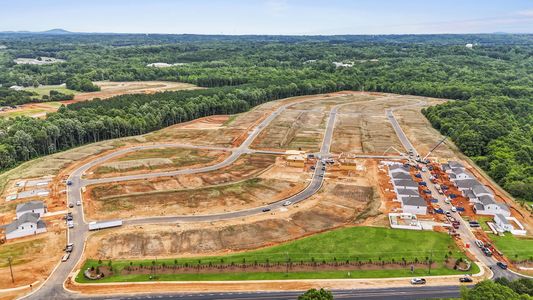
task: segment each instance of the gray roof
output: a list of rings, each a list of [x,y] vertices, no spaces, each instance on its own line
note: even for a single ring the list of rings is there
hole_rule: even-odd
[[[478,180],[474,179],[465,179],[461,180],[456,180],[455,183],[459,189],[460,188],[472,189],[476,186],[481,184]]]
[[[17,213],[27,211],[31,211],[37,209],[43,209],[44,207],[44,202],[42,201],[28,201],[30,202],[22,203],[17,205],[16,210]]]
[[[419,197],[402,197],[402,199],[403,205],[414,206],[422,206],[426,207],[427,205],[426,201],[423,198]]]
[[[465,190],[464,194],[466,195],[464,196],[470,199],[472,199],[477,198],[473,192],[472,190]]]
[[[475,203],[474,205],[475,211],[485,210],[484,209],[484,205],[480,203]]]
[[[464,166],[460,163],[456,161],[448,161],[448,165],[452,168],[464,168]]]
[[[392,173],[393,180],[404,179],[412,179],[411,175],[409,174],[402,173],[400,172],[395,172],[397,173]]]
[[[493,193],[487,187],[483,185],[479,185],[472,188],[473,192],[476,194],[487,193],[493,195]]]
[[[410,170],[410,168],[402,165],[395,165],[393,166],[389,166],[389,169],[391,173],[400,172],[409,172]]]
[[[449,175],[448,173],[448,175],[450,179],[454,179],[458,176],[454,173],[450,173]]]
[[[402,179],[400,180],[394,180],[394,185],[397,186],[403,186],[418,187],[418,185],[414,180],[410,179]]]
[[[8,233],[15,231],[21,224],[29,222],[32,223],[38,224],[39,222],[40,221],[44,226],[44,222],[41,221],[40,220],[39,215],[39,214],[29,212],[20,216],[20,218],[9,224],[5,227],[5,232]]]
[[[451,170],[451,168],[449,164],[445,163],[446,164],[442,164],[442,170],[444,171]]]
[[[420,195],[418,191],[417,190],[409,189],[403,189],[401,188],[397,190],[398,195],[405,195],[414,196],[418,196]]]
[[[495,203],[499,206],[500,206],[501,209],[505,211],[510,212],[510,210],[508,206],[504,203],[500,203],[499,202]]]
[[[490,196],[483,195],[478,198],[480,202],[484,205],[486,205],[496,203],[492,197]]]
[[[470,178],[476,178],[471,173],[463,168],[452,168],[452,172],[457,175],[461,174],[465,174],[466,175]]]
[[[501,214],[496,214],[495,217],[498,217],[501,221],[502,223],[506,224],[510,224],[510,223],[506,218],[506,217]]]

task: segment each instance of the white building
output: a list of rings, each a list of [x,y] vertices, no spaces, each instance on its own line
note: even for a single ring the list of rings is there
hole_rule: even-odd
[[[504,231],[512,231],[514,228],[507,218],[503,215],[501,214],[497,214],[494,216],[494,220],[496,224],[496,225]]]
[[[26,236],[33,235],[46,232],[46,226],[37,213],[28,212],[22,215],[16,220],[5,227],[5,235],[7,240]]]
[[[407,213],[417,215],[425,215],[427,212],[427,204],[425,200],[423,198],[419,197],[402,197],[401,200],[403,213]]]
[[[475,203],[473,208],[476,214],[485,215],[495,215],[500,214],[506,217],[510,217],[511,215],[509,207],[505,203],[496,202],[492,197],[488,196],[483,196],[479,198],[479,202]]]
[[[42,217],[46,212],[46,206],[45,206],[43,201],[29,201],[29,202],[18,204],[16,208],[16,212],[17,218],[19,218],[26,213],[31,212],[29,213],[34,213],[38,214],[39,217]]]

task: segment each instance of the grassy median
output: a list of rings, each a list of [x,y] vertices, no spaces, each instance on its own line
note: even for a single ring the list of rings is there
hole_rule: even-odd
[[[155,266],[184,266],[189,268],[203,266],[231,266],[246,264],[267,264],[271,265],[303,262],[322,263],[359,262],[366,265],[371,265],[371,269],[343,270],[318,270],[307,272],[281,272],[272,270],[272,272],[253,272],[249,266],[249,272],[205,273],[177,272],[173,274],[157,274],[157,280],[246,280],[342,278],[373,278],[415,276],[428,276],[428,267],[416,267],[414,274],[410,270],[410,264],[415,261],[420,263],[430,260],[435,263],[431,271],[431,275],[442,275],[461,274],[461,272],[445,267],[445,261],[465,257],[447,234],[427,231],[398,230],[373,227],[350,227],[315,235],[268,248],[228,255],[190,258],[131,260],[100,261],[91,259],[87,260],[82,269],[101,266],[113,269],[113,274],[96,281],[86,280],[81,271],[76,280],[80,282],[107,282],[148,281],[153,274],[121,274],[125,268],[134,267],[149,268]],[[380,263],[397,264],[404,261],[408,263],[404,266],[394,269],[382,267]],[[467,273],[475,273],[479,271],[476,265],[472,265],[472,269]]]

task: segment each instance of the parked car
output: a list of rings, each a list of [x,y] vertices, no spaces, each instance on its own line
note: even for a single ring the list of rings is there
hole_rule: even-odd
[[[69,180],[65,183],[70,186],[71,184],[72,186],[72,181]]]
[[[65,249],[66,252],[72,252],[74,245],[73,243],[69,243],[69,245],[68,243]]]
[[[68,252],[64,254],[61,260],[63,261],[61,262],[66,262],[69,258],[70,257],[70,253]]]
[[[283,204],[283,206],[288,206],[292,204],[292,202],[290,201],[285,201]]]
[[[460,206],[456,207],[457,211],[462,212],[466,211],[465,210],[465,208],[463,207],[458,207]]]
[[[312,167],[309,169],[314,170],[316,169],[315,166],[310,166]]]
[[[268,212],[272,210],[269,208],[265,208],[261,210],[263,211],[261,212]]]
[[[411,279],[411,284],[415,285],[422,284],[426,284],[426,280],[423,278],[415,278]]]
[[[480,224],[476,221],[470,221],[469,223],[470,227],[475,228],[480,227]]]
[[[77,206],[81,206],[81,202],[79,199],[76,203]]]
[[[428,195],[432,193],[430,190],[423,190],[423,193],[428,194]]]
[[[67,224],[68,228],[73,228],[74,227],[74,223],[71,219],[70,221],[67,221]]]
[[[444,210],[442,208],[439,208],[434,210],[436,212],[434,213],[443,214],[444,212]]]
[[[457,208],[454,206],[452,206],[451,209],[452,212],[457,212]]]
[[[469,277],[466,276],[464,277],[459,278],[459,281],[463,283],[473,282],[473,279]]]
[[[485,255],[489,257],[492,256],[492,251],[488,248],[484,247],[483,246],[482,251]]]
[[[484,247],[484,245],[482,241],[478,240],[476,240],[475,243],[477,247],[482,248]]]
[[[445,212],[446,216],[451,217],[451,213],[448,211]]]
[[[508,268],[507,264],[498,261],[497,263],[497,267],[498,265],[501,269],[505,269],[504,270]]]

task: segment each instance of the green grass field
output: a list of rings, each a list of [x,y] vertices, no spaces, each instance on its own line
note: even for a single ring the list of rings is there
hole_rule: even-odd
[[[22,264],[26,262],[31,259],[27,257],[28,253],[37,249],[44,246],[46,242],[44,238],[35,240],[23,242],[11,243],[4,245],[0,246],[0,268],[4,268],[9,265],[8,260],[11,256],[12,261],[12,265]]]
[[[499,250],[504,253],[505,256],[514,261],[520,261],[528,259],[533,260],[533,237],[522,237],[514,236],[510,233],[506,233],[505,236],[501,236],[491,235],[490,236],[497,248]]]
[[[75,94],[73,95],[80,93],[77,91],[71,90],[66,88],[66,87],[58,85],[48,85],[44,86],[41,86],[36,88],[34,87],[28,87],[24,89],[24,90],[37,93],[39,99],[44,95],[49,95],[50,91],[53,90],[66,94]]]
[[[442,267],[446,256],[457,258],[465,256],[447,234],[427,231],[395,230],[386,228],[368,227],[352,227],[339,229],[279,245],[258,250],[222,256],[218,256],[191,258],[158,259],[156,263],[153,259],[128,261],[124,260],[112,261],[112,267],[119,271],[130,264],[134,266],[150,266],[154,264],[161,265],[186,264],[193,265],[214,263],[215,264],[226,264],[248,262],[270,263],[285,262],[289,259],[294,262],[329,261],[377,261],[381,260],[386,261],[418,260],[423,261],[430,257],[440,266],[432,270],[432,275],[462,274],[460,272]],[[163,274],[158,280],[233,280],[311,278],[347,278],[347,271],[319,271],[313,272],[274,273],[241,273],[219,274]],[[402,269],[400,270],[356,270],[351,272],[351,278],[367,278],[412,276],[410,270]],[[148,275],[116,275],[104,278],[105,282],[119,281],[142,281],[149,280]],[[98,266],[98,260],[87,260],[84,265],[83,270],[93,266]],[[94,282],[86,280],[81,273],[76,280],[80,282]],[[468,273],[478,273],[478,267],[474,264]],[[427,270],[418,270],[415,275],[427,275]],[[107,265],[108,261],[104,261],[101,265]]]

